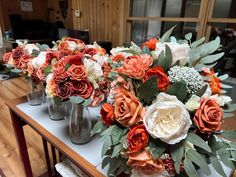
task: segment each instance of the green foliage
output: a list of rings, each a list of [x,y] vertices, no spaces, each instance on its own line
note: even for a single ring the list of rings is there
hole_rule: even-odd
[[[194,48],[200,45],[205,41],[205,37],[202,37],[202,38],[196,41],[195,41],[191,44],[190,45],[191,48]]]
[[[189,41],[192,39],[192,33],[188,33],[185,35],[185,39]]]
[[[162,67],[165,71],[169,69],[171,67],[172,61],[172,53],[170,47],[167,45],[165,45],[165,54],[164,51],[162,51],[158,59],[158,60],[157,64]]]
[[[195,168],[191,161],[187,158],[185,158],[184,161],[184,167],[185,171],[189,177],[199,177]]]
[[[31,54],[33,57],[37,57],[39,54],[41,52],[35,49],[33,49]]]
[[[221,133],[224,138],[232,139],[236,139],[236,130],[222,130]]]
[[[181,173],[180,172],[180,165],[183,157],[184,151],[183,144],[181,143],[174,145],[170,148],[172,158],[173,158],[175,169],[177,174]]]
[[[60,104],[62,101],[63,100],[59,97],[55,96],[54,98],[53,96],[53,100],[55,104]]]
[[[162,42],[163,43],[168,41],[170,36],[176,25],[171,28],[161,37],[160,42]]]
[[[184,101],[187,95],[187,91],[186,82],[182,80],[181,81],[177,81],[171,84],[169,88],[167,89],[167,93],[171,95],[175,95],[180,101]]]
[[[142,51],[142,50],[138,45],[133,42],[131,42],[131,44],[130,49],[136,52],[137,53],[141,53]]]
[[[209,86],[205,85],[195,93],[194,94],[200,97],[205,93],[208,87]]]
[[[151,55],[150,49],[146,46],[144,46],[141,52],[142,54],[146,54]]]
[[[144,106],[149,105],[151,105],[152,102],[156,97],[158,93],[157,82],[158,82],[157,80],[157,76],[155,76],[151,78],[142,84],[138,89],[138,96],[141,101],[142,102]]]
[[[205,157],[200,155],[198,152],[192,149],[188,149],[186,152],[186,154],[187,158],[193,162],[200,167],[203,172],[208,176],[211,174],[210,170],[206,161]]]
[[[204,64],[210,64],[215,62],[219,60],[224,54],[224,52],[221,52],[221,53],[210,55],[207,56],[201,59],[201,62]]]
[[[65,69],[68,70],[70,66],[70,64],[68,63],[66,63]]]
[[[85,99],[79,96],[73,96],[69,97],[69,98],[72,103],[79,104],[81,104],[85,106],[89,106],[87,105],[91,104],[92,100],[90,99]]]
[[[227,166],[232,169],[234,169],[235,168],[234,163],[230,160],[231,156],[230,150],[229,152],[227,149],[223,148],[221,150],[220,148],[217,152],[219,156],[221,161]]]
[[[210,153],[211,151],[211,149],[205,141],[197,135],[192,133],[188,133],[186,140],[187,141],[193,144],[194,145],[199,147],[205,150]]]
[[[152,137],[149,141],[149,144],[148,145],[151,153],[153,157],[154,160],[155,158],[155,160],[159,158],[165,151],[168,146],[169,145],[165,143],[158,139],[152,139]]]
[[[47,75],[48,74],[52,73],[52,66],[51,65],[47,66],[47,67],[43,69],[43,73]]]
[[[102,133],[100,132],[104,129],[103,128],[105,125],[104,126],[101,119],[98,119],[97,123],[96,123],[90,133],[91,135],[92,136],[98,133]]]
[[[120,52],[131,53],[132,55],[136,55],[140,54],[136,51],[132,49],[123,49],[125,50],[121,50]]]
[[[226,177],[227,177],[224,171],[220,162],[217,157],[211,156],[210,159],[210,161],[213,167],[221,176]]]
[[[10,71],[14,73],[18,73],[17,74],[22,72],[22,70],[20,69],[15,68],[10,70]]]

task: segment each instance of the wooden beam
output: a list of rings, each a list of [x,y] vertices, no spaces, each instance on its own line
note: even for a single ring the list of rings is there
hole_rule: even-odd
[[[128,17],[127,20],[130,21],[162,21],[177,22],[199,22],[199,18],[184,18],[176,17],[178,18],[172,17]]]
[[[236,23],[236,18],[212,18],[208,19],[208,22],[215,23],[234,23],[232,24]]]

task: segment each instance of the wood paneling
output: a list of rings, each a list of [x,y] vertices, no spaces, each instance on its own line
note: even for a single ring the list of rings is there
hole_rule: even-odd
[[[40,19],[46,22],[47,18],[47,0],[31,0],[31,1],[33,4],[33,10],[34,11],[30,12],[21,11],[20,4],[20,0],[0,0],[1,1],[1,5],[4,10],[5,29],[5,30],[9,30],[10,28],[9,14],[20,14],[22,17],[22,19]]]
[[[61,14],[59,6],[59,0],[47,0],[47,7],[50,9],[49,14],[49,22],[52,23],[56,22],[58,19],[58,21],[62,21],[66,28],[72,29],[73,25],[72,16],[72,0],[68,0],[68,6],[67,17],[64,19]]]
[[[125,10],[124,6],[125,4],[125,0],[118,0],[120,1],[114,0],[72,0],[73,22],[73,28],[79,30],[89,29],[90,33],[90,42],[97,41],[111,41],[113,47],[123,44],[124,40],[123,41],[124,36],[125,24],[124,22],[126,21]],[[77,17],[73,14],[75,10],[81,10],[81,17]]]

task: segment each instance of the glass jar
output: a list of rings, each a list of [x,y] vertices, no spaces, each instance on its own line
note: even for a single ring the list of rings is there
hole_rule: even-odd
[[[72,108],[72,103],[69,101],[55,102],[55,100],[53,98],[49,97],[48,99],[47,97],[47,101],[49,117],[52,120],[62,120],[68,118],[70,116]]]
[[[29,105],[30,105],[34,106],[43,104],[45,101],[45,92],[43,83],[40,81],[36,81],[32,79],[27,79],[27,97]]]
[[[85,144],[89,142],[91,138],[90,132],[92,128],[91,118],[90,117],[90,113],[88,107],[84,106],[80,104],[74,104],[73,102],[72,107],[72,113],[70,119],[69,130],[70,134],[70,138],[73,144]]]

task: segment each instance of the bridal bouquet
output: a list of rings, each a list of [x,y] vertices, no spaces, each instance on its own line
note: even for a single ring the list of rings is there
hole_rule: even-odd
[[[92,45],[85,45],[78,50],[74,53],[70,55],[64,57],[57,61],[52,64],[50,69],[50,73],[47,77],[46,81],[47,85],[46,88],[46,93],[51,97],[58,101],[62,101],[70,99],[74,103],[93,106],[99,105],[105,98],[105,94],[109,91],[110,82],[107,77],[107,66],[106,68],[108,57],[105,50],[95,43]]]
[[[102,149],[102,168],[108,166],[108,176],[115,176],[122,173],[129,174],[134,177],[153,176],[176,176],[184,174],[193,177],[198,177],[197,169],[201,169],[207,176],[211,174],[208,164],[210,163],[221,176],[226,176],[221,164],[221,161],[227,166],[233,169],[236,158],[236,143],[227,140],[236,139],[236,131],[222,130],[221,125],[225,118],[233,115],[231,112],[235,110],[236,104],[230,104],[231,98],[226,95],[225,89],[230,88],[230,86],[223,84],[222,80],[226,79],[228,75],[221,75],[218,73],[214,73],[213,68],[217,62],[224,54],[220,53],[213,54],[220,46],[219,37],[208,43],[204,43],[204,38],[191,43],[191,33],[187,34],[184,40],[177,40],[171,36],[172,28],[159,39],[151,39],[146,42],[140,47],[133,43],[128,47],[118,47],[111,50],[111,55],[108,61],[108,65],[112,68],[108,75],[111,82],[111,87],[108,95],[107,102],[102,105],[101,112],[101,117],[92,130],[92,134],[100,133],[101,137],[104,141]]]

